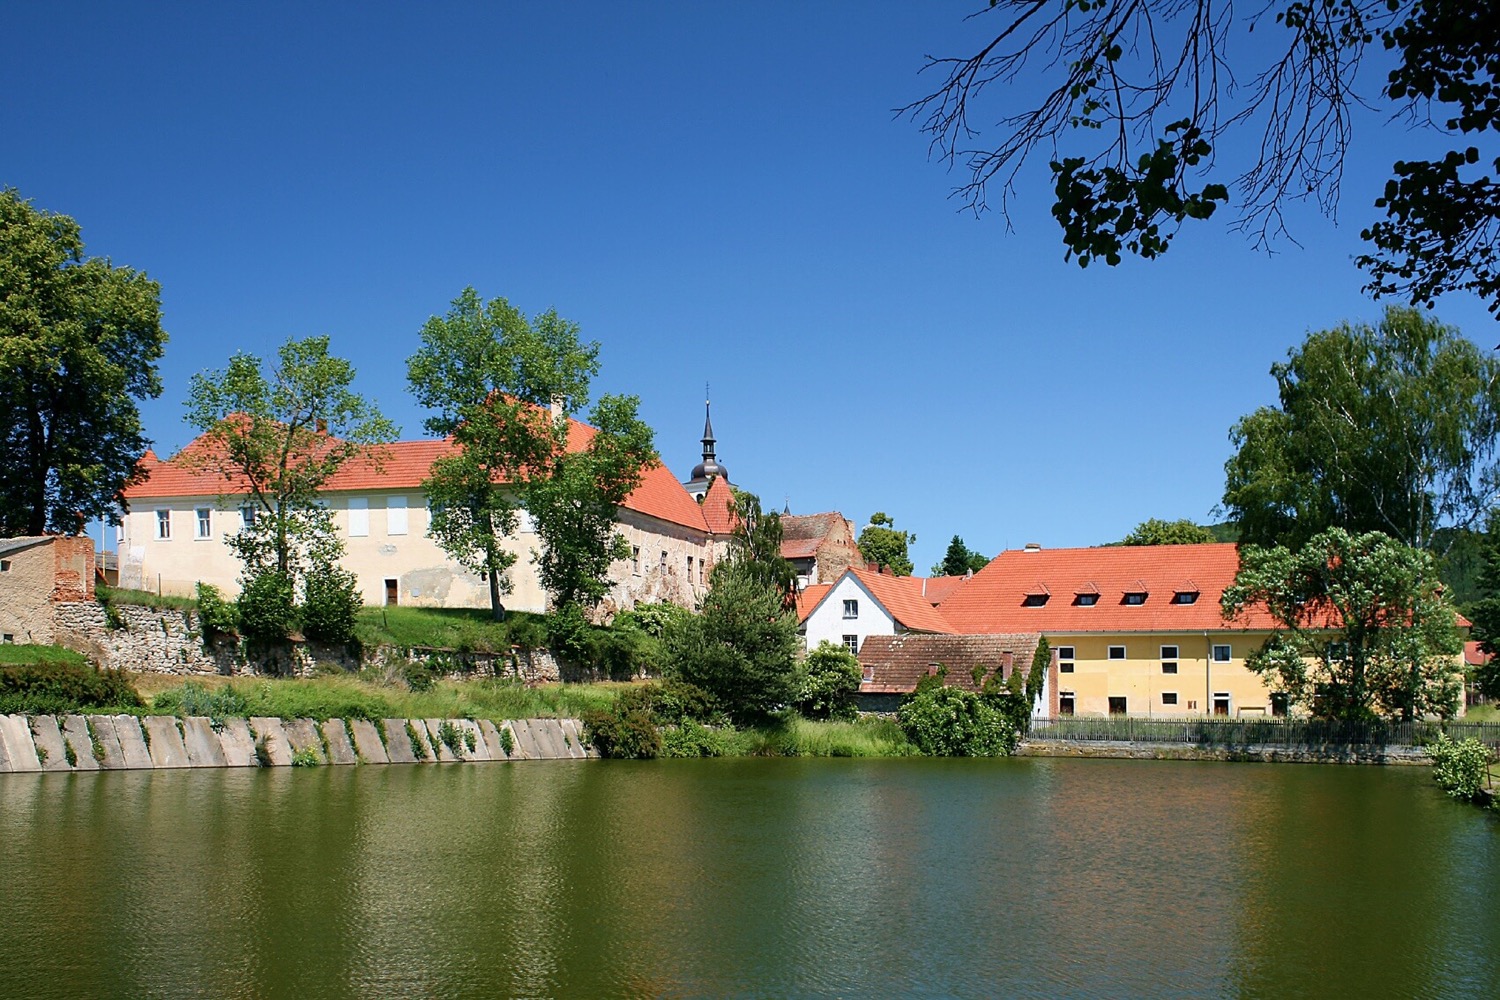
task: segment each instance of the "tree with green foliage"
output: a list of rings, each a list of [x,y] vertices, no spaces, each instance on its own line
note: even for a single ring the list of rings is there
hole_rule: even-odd
[[[668,627],[664,637],[667,676],[690,683],[710,693],[720,708],[736,723],[758,723],[795,702],[803,685],[798,657],[797,615],[785,605],[781,593],[761,579],[749,561],[732,559],[715,565],[700,613]]]
[[[1231,622],[1250,606],[1263,605],[1281,628],[1246,663],[1278,690],[1319,718],[1360,720],[1383,716],[1407,720],[1430,714],[1450,718],[1458,708],[1461,676],[1456,658],[1463,647],[1454,607],[1445,599],[1433,556],[1375,531],[1356,535],[1334,527],[1315,536],[1299,548],[1247,546],[1241,549],[1241,570],[1221,598],[1224,617]]]
[[[934,565],[930,572],[930,576],[963,576],[971,572],[977,572],[989,563],[989,558],[976,551],[969,549],[960,536],[954,535],[941,562]]]
[[[897,576],[912,576],[914,566],[909,556],[909,546],[917,541],[916,535],[896,529],[892,518],[884,512],[877,512],[871,516],[870,522],[860,533],[857,543],[862,554],[869,563],[887,567]]]
[[[1484,532],[1478,539],[1479,568],[1477,586],[1479,597],[1470,604],[1467,616],[1472,621],[1471,637],[1480,643],[1480,649],[1496,659],[1474,668],[1473,679],[1486,697],[1493,699],[1500,698],[1500,644],[1500,511],[1491,511]]]
[[[223,505],[232,502],[249,507],[249,522],[226,541],[243,564],[241,614],[248,633],[271,637],[288,629],[297,584],[315,575],[332,575],[344,550],[330,511],[321,501],[322,489],[339,470],[356,458],[379,465],[382,445],[395,439],[396,430],[375,405],[350,389],[356,373],[349,361],[330,355],[328,336],[287,340],[268,372],[260,358],[238,351],[225,370],[193,375],[187,405],[189,423],[201,432],[200,440],[182,457],[186,465],[216,474],[224,484]],[[339,576],[351,588],[353,576]]]
[[[1479,147],[1500,125],[1500,24],[1488,0],[1352,0],[1324,3],[1274,0],[1239,17],[1233,5],[1197,0],[993,0],[972,22],[991,26],[972,55],[928,61],[946,74],[937,89],[904,109],[932,136],[932,149],[950,163],[962,160],[969,178],[957,193],[977,214],[989,207],[991,182],[1000,184],[1002,212],[1028,158],[1038,152],[1047,157],[1066,254],[1084,267],[1098,259],[1115,266],[1127,252],[1148,259],[1162,255],[1186,220],[1207,219],[1233,200],[1237,213],[1233,225],[1267,248],[1286,233],[1286,207],[1308,200],[1330,217],[1336,209],[1357,113],[1368,107],[1459,139],[1439,157],[1396,161],[1375,205],[1386,217],[1361,231],[1371,250],[1356,260],[1370,274],[1369,291],[1427,303],[1444,291],[1469,290],[1500,312],[1500,258],[1491,251],[1500,236],[1500,161]],[[1372,47],[1393,53],[1377,94],[1357,84]],[[1001,123],[999,145],[984,143],[977,119]],[[999,97],[999,106],[981,109],[987,97]]]
[[[1483,517],[1500,495],[1500,360],[1485,356],[1457,331],[1414,309],[1389,307],[1379,325],[1349,324],[1313,334],[1271,371],[1279,385],[1280,405],[1260,409],[1238,421],[1230,434],[1237,453],[1229,460],[1223,506],[1240,529],[1242,542],[1262,546],[1280,544],[1295,549],[1326,528],[1339,527],[1354,533],[1381,531],[1409,546],[1432,548],[1442,527],[1470,527]]]
[[[858,660],[846,647],[824,640],[806,656],[803,667],[803,686],[796,705],[798,712],[806,718],[852,721],[858,716],[857,697],[862,675]]]
[[[139,401],[159,397],[162,388],[157,369],[168,336],[161,330],[160,287],[144,274],[99,258],[86,258],[78,224],[71,218],[36,209],[13,189],[0,190],[0,455],[0,537],[80,532],[84,522],[98,518],[118,519],[123,509],[121,495],[147,445],[138,410]]]
[[[763,511],[758,495],[734,488],[735,525],[727,560],[739,566],[741,571],[762,585],[775,591],[786,608],[795,607],[797,588],[795,567],[781,555],[783,532],[779,514],[773,511]]]
[[[1155,518],[1151,518],[1139,524],[1117,544],[1128,546],[1167,545],[1211,543],[1218,539],[1211,530],[1188,519],[1180,519],[1170,522]]]
[[[614,530],[615,509],[635,487],[645,466],[657,460],[650,429],[638,419],[636,397],[603,396],[589,417],[596,430],[581,453],[569,451],[569,417],[587,407],[591,380],[598,372],[598,342],[581,342],[577,325],[549,310],[529,319],[502,297],[485,302],[470,286],[454,300],[446,316],[430,318],[421,331],[421,347],[408,361],[408,381],[418,401],[433,413],[423,424],[429,433],[453,437],[454,453],[435,462],[424,487],[433,505],[432,535],[453,559],[488,580],[494,619],[503,618],[502,596],[510,590],[508,572],[518,556],[505,542],[516,535],[522,510],[529,512],[544,543],[538,570],[557,607],[577,601],[593,604],[606,589],[603,574],[612,559],[621,557],[623,543]]]

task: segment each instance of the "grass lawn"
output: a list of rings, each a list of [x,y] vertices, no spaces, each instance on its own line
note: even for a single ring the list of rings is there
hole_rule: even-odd
[[[494,622],[488,609],[396,607],[364,607],[357,615],[356,636],[365,647],[388,645],[402,647],[431,647],[493,652],[508,650],[512,643],[512,633],[521,628],[536,631],[543,628],[543,616],[511,611],[503,623]]]
[[[153,592],[112,587],[100,584],[95,587],[96,597],[101,604],[110,605],[130,605],[157,608],[168,608],[197,610],[197,602],[195,598],[166,595],[160,596]]]
[[[484,678],[462,681],[440,681],[427,691],[412,691],[401,684],[389,684],[352,675],[330,675],[312,678],[212,677],[190,679],[156,674],[133,674],[130,679],[152,707],[146,711],[167,714],[228,716],[233,715],[326,719],[351,717],[378,718],[484,718],[496,720],[548,717],[576,717],[589,708],[607,708],[628,685],[613,683],[581,684],[553,684],[529,687],[510,680]]]
[[[56,663],[61,662],[79,665],[86,665],[90,662],[83,655],[68,649],[58,646],[23,644],[0,644],[0,664]]]
[[[1490,704],[1469,707],[1464,716],[1457,721],[1461,722],[1484,723],[1491,723],[1500,722],[1500,707]]]

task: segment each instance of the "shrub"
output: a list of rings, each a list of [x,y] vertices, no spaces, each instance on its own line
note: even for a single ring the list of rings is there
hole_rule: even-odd
[[[851,721],[858,716],[856,698],[861,680],[861,671],[857,658],[846,648],[824,640],[806,657],[802,690],[796,706],[800,714],[810,719]]]
[[[669,758],[697,758],[725,756],[732,752],[731,742],[734,730],[712,729],[686,718],[678,725],[661,730],[661,756]]]
[[[512,613],[506,622],[508,642],[513,645],[529,651],[546,647],[548,640],[548,630],[544,619],[526,613]]]
[[[104,708],[134,708],[144,705],[141,698],[122,671],[101,670],[74,662],[41,662],[0,664],[0,714],[58,714]]]
[[[591,643],[593,628],[582,609],[576,604],[569,603],[558,609],[547,617],[546,624],[548,645],[554,651],[575,664],[586,667],[591,666],[593,661]]]
[[[234,603],[226,599],[216,587],[199,582],[196,589],[199,619],[205,641],[216,635],[228,634],[236,632],[239,624],[237,610]]]
[[[636,630],[654,638],[661,638],[669,626],[676,622],[680,622],[692,616],[690,611],[674,603],[664,602],[662,603],[639,603],[632,609],[621,612],[616,616],[613,625],[616,629],[623,628]]]
[[[1445,733],[1440,733],[1436,740],[1426,747],[1434,762],[1433,775],[1439,786],[1452,797],[1466,801],[1478,799],[1488,782],[1490,754],[1489,748],[1477,738],[1470,737],[1456,742]]]
[[[430,658],[422,658],[408,661],[402,669],[402,676],[411,691],[419,693],[430,691],[435,685],[441,674],[439,666]]]
[[[596,747],[602,758],[651,759],[662,753],[662,737],[650,714],[640,708],[622,707],[618,704],[611,710],[589,710],[582,715],[585,738]]]
[[[641,631],[618,627],[596,630],[591,638],[590,647],[591,666],[612,680],[624,681],[645,675],[659,674],[661,668],[662,646],[659,640]]]
[[[934,756],[1004,756],[1012,753],[1018,741],[1017,728],[1005,714],[979,695],[946,685],[937,684],[922,684],[900,707],[898,718],[908,737],[923,754]]]
[[[357,616],[362,604],[355,574],[337,565],[319,565],[307,577],[304,584],[304,601],[301,616],[303,634],[308,638],[330,643],[346,643],[353,639]]]
[[[295,622],[294,590],[291,579],[285,574],[274,571],[267,571],[245,581],[237,603],[241,628],[247,637],[263,640],[285,639],[291,632]]]

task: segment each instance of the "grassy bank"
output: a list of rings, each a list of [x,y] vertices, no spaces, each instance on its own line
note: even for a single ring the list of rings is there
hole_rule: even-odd
[[[187,681],[162,675],[138,674],[131,678],[149,704],[148,713],[223,716],[262,716],[288,718],[483,718],[495,720],[548,717],[576,717],[587,709],[609,707],[625,684],[562,684],[528,687],[511,681],[486,678],[459,682],[442,681],[425,691],[413,691],[400,684],[378,682],[351,675],[333,675],[303,679],[243,678],[209,678]]]
[[[90,662],[81,654],[59,646],[24,644],[0,644],[0,665],[16,664],[66,663],[85,667]]]

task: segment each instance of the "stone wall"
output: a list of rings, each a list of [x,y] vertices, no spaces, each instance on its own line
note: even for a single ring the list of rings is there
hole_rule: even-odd
[[[581,724],[572,718],[505,721],[454,719],[327,720],[262,718],[213,720],[204,717],[71,715],[53,716],[0,715],[0,773],[13,772],[425,763],[506,761],[533,759],[578,759],[597,756],[584,742]]]
[[[309,676],[322,664],[354,673],[367,668],[395,677],[410,661],[437,663],[444,677],[513,676],[528,682],[560,681],[566,672],[548,650],[516,650],[501,654],[469,653],[437,649],[382,647],[364,651],[361,658],[352,657],[344,647],[301,641],[267,644],[243,643],[231,637],[214,641],[205,648],[195,610],[116,605],[108,609],[95,602],[55,604],[56,642],[85,655],[103,668],[189,676],[210,674]]]

